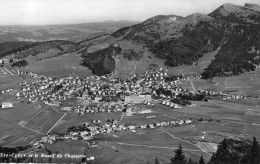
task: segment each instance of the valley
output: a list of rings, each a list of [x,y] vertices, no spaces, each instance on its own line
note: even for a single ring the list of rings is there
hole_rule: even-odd
[[[161,15],[150,18],[143,22],[127,21],[112,21],[71,25],[0,27],[0,48],[0,102],[2,106],[0,110],[0,153],[5,153],[0,158],[0,162],[67,163],[91,163],[95,164],[106,163],[154,163],[155,159],[162,163],[169,163],[177,150],[181,147],[187,161],[191,159],[196,162],[202,158],[207,162],[212,162],[225,140],[245,147],[236,151],[241,154],[236,159],[242,161],[247,156],[239,151],[248,152],[252,139],[260,140],[260,78],[259,55],[260,37],[259,26],[260,14],[256,6],[247,3],[246,7],[230,4],[225,4],[208,14],[193,14],[185,17],[174,15]],[[12,157],[12,154],[23,154],[25,158]],[[229,153],[233,151],[230,146]]]

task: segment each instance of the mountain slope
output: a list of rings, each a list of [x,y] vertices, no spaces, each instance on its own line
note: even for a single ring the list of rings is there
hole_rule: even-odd
[[[232,27],[229,33],[227,38],[226,43],[222,48],[220,52],[216,55],[215,59],[208,67],[203,74],[202,74],[204,78],[208,78],[216,76],[227,76],[231,74],[237,75],[243,72],[248,71],[254,71],[256,67],[260,64],[259,56],[260,44],[260,12],[239,6],[232,5],[227,3],[209,14],[216,19],[221,19],[227,21]]]
[[[125,52],[130,52],[137,57],[135,62],[143,63],[142,60],[147,61],[147,57],[151,59],[151,63],[157,64],[163,62],[165,67],[173,67],[183,65],[189,65],[196,64],[198,58],[202,57],[205,52],[213,51],[221,46],[221,49],[210,64],[203,74],[203,77],[208,78],[215,76],[224,76],[232,74],[238,74],[245,71],[253,71],[259,64],[259,59],[257,55],[259,54],[259,33],[260,15],[259,11],[247,7],[230,4],[224,4],[208,15],[196,13],[186,17],[176,16],[177,15],[156,16],[138,24],[120,29],[111,35],[114,38],[112,43],[116,42],[122,50],[121,57],[117,57],[118,63],[130,55],[124,55]],[[135,64],[134,69],[138,69],[138,64]]]
[[[225,20],[231,23],[244,24],[259,24],[259,18],[260,20],[259,11],[255,10],[252,9],[244,6],[240,6],[231,4],[224,4],[208,15],[216,19],[220,19]]]

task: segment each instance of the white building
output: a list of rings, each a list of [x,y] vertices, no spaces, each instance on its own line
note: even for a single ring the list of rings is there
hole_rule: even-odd
[[[13,104],[9,102],[3,102],[2,104],[2,108],[9,108],[13,107]]]

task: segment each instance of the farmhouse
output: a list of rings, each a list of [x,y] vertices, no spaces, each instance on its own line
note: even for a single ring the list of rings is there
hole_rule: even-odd
[[[13,107],[13,104],[9,102],[3,102],[2,104],[2,108],[9,108]]]

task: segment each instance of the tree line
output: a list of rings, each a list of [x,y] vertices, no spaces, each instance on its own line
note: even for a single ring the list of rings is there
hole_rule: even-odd
[[[254,136],[252,141],[247,140],[243,141],[234,139],[225,139],[219,144],[216,152],[212,154],[212,156],[208,162],[207,163],[202,155],[201,154],[199,161],[195,161],[191,159],[192,158],[187,159],[181,145],[176,149],[174,151],[174,156],[170,159],[170,163],[169,164],[218,164],[260,164],[260,146],[258,142]],[[154,162],[156,164],[160,164],[160,163],[157,157]]]

